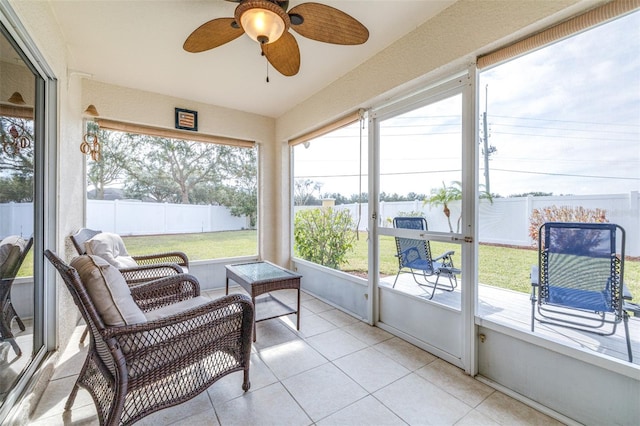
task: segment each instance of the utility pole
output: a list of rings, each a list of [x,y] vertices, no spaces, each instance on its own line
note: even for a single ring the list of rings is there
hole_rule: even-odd
[[[485,87],[485,110],[483,114],[483,127],[484,137],[483,139],[484,145],[483,149],[484,161],[485,191],[489,194],[491,194],[490,188],[489,167],[489,157],[490,153],[488,141],[488,127],[487,120],[488,98],[488,84]]]

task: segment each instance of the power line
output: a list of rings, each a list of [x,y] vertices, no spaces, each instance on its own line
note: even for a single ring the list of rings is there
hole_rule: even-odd
[[[547,119],[540,118],[522,117],[511,116],[495,115],[491,115],[491,117],[503,118],[512,119],[522,120],[543,121],[555,122],[566,123],[587,124],[598,125],[615,126],[636,127],[640,128],[640,124],[620,124],[608,122],[608,123],[601,122],[579,121],[569,120]]]
[[[637,140],[631,139],[619,139],[611,138],[593,137],[572,136],[556,135],[534,134],[518,133],[510,132],[492,131],[492,133],[497,134],[507,135],[514,136],[522,136],[539,137],[552,138],[569,139],[588,140],[607,141],[630,142],[637,142]]]
[[[435,123],[413,124],[409,124],[411,125],[406,124],[390,125],[381,125],[381,129],[392,128],[403,128],[426,127],[433,127],[456,126],[461,126],[462,124],[460,120],[446,123],[439,122]]]
[[[568,128],[556,127],[549,127],[531,126],[514,124],[500,123],[491,122],[490,125],[503,126],[507,127],[530,128],[535,129],[554,130],[573,131],[593,133],[605,133],[610,134],[610,133],[630,135],[639,135],[635,132],[611,131],[607,130],[581,129]]]
[[[460,172],[462,171],[459,169],[453,169],[451,170],[440,170],[428,171],[406,172],[394,172],[380,173],[380,176],[410,175],[422,175],[426,174]],[[353,174],[323,175],[306,175],[294,176],[294,179],[306,179],[329,178],[359,177],[360,177],[360,174],[355,173]],[[363,174],[362,177],[368,177],[368,174]]]
[[[542,172],[520,170],[516,170],[496,168],[492,168],[492,170],[505,172],[527,174],[568,177],[589,178],[602,179],[629,180],[640,181],[640,177],[631,177],[609,176],[574,174],[564,173]],[[396,172],[380,173],[380,176],[411,175],[421,175],[439,173],[450,173],[461,172],[461,169],[452,169],[448,170],[421,171],[413,172]],[[361,177],[356,173],[352,174],[326,175],[305,175],[295,176],[294,179],[301,179],[336,178]],[[362,177],[368,177],[368,174],[363,174]]]
[[[635,180],[640,181],[640,177],[627,177],[607,176],[589,175],[573,174],[563,173],[541,172],[529,171],[492,168],[492,170],[497,171],[526,174],[546,175],[551,176],[576,177],[585,178],[607,179],[626,180]]]
[[[461,131],[457,131],[459,132],[432,132],[424,133],[426,132],[416,133],[410,133],[390,134],[381,132],[380,136],[381,138],[386,137],[391,137],[414,136],[424,136],[447,135],[459,135],[463,132]]]
[[[639,160],[630,159],[622,160],[615,159],[615,160],[600,158],[581,158],[575,157],[570,159],[566,158],[559,159],[555,157],[538,157],[534,158],[501,156],[496,162],[504,163],[509,162],[544,163],[548,163],[552,160],[554,164],[584,164],[586,160],[591,164],[600,164],[600,167],[607,166],[612,168],[615,162],[615,167],[619,169],[621,165],[625,165],[633,167],[640,167],[640,163]]]
[[[400,116],[394,117],[388,120],[389,121],[394,121],[400,119],[416,120],[419,119],[423,120],[428,119],[432,119],[439,118],[437,119],[446,118],[458,118],[461,116],[457,115],[418,115],[414,116]]]

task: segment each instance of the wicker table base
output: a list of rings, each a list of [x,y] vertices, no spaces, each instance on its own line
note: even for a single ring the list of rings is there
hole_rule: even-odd
[[[229,291],[229,280],[233,280],[246,290],[250,295],[255,307],[255,315],[253,339],[256,342],[256,334],[255,323],[266,320],[288,315],[296,314],[297,318],[296,328],[300,328],[300,275],[265,261],[226,265],[226,295]],[[275,297],[271,292],[285,289],[297,289],[297,305],[295,309]],[[257,296],[269,293],[266,297],[259,298],[256,303]]]

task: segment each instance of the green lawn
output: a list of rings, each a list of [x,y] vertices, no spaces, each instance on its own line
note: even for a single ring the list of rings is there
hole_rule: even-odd
[[[176,250],[185,252],[191,260],[195,260],[252,255],[257,253],[257,232],[253,230],[148,236],[123,237],[126,247],[131,254],[157,253]],[[528,293],[530,289],[529,273],[531,266],[537,264],[537,251],[530,249],[521,249],[483,245],[479,246],[479,279],[481,283]],[[346,271],[366,272],[368,268],[368,257],[367,234],[361,232],[355,246],[354,252],[349,255],[349,262],[341,268]],[[395,242],[392,237],[382,236],[380,240],[381,250],[380,269],[382,275],[395,275],[398,267],[396,253]],[[640,300],[640,260],[626,260],[625,265],[625,282],[632,293],[636,296],[636,300]],[[434,257],[448,250],[455,250],[454,263],[461,266],[459,245],[454,244],[432,242],[431,247]],[[20,271],[19,276],[32,276],[32,254],[30,253]]]
[[[253,230],[204,233],[159,235],[147,236],[124,236],[123,240],[129,253],[133,255],[138,255],[171,251],[181,251],[186,253],[190,260],[199,260],[215,258],[233,257],[257,254],[257,232]],[[24,277],[33,275],[33,261],[32,252],[29,252],[17,276]]]
[[[529,293],[531,289],[529,274],[532,265],[537,265],[537,251],[532,249],[501,247],[489,245],[479,245],[479,283]],[[382,275],[396,275],[398,268],[394,237],[380,236],[380,271]],[[349,256],[349,263],[341,268],[346,271],[367,271],[368,251],[366,233],[361,232],[357,241],[354,253]],[[640,260],[626,260],[625,265],[625,282],[631,293],[635,295],[635,300],[640,300]],[[461,265],[461,260],[459,245],[447,243],[431,242],[432,255],[437,256],[449,250],[455,250],[454,263],[457,266]]]
[[[170,251],[181,251],[187,254],[190,260],[197,260],[254,255],[258,253],[257,236],[257,230],[244,230],[242,231],[233,231],[187,234],[178,234],[147,236],[132,236],[122,237],[128,252],[133,255],[139,255],[151,253],[160,253]]]

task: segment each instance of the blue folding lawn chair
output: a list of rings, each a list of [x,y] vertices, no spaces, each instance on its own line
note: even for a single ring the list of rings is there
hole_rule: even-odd
[[[449,251],[437,257],[432,257],[430,244],[428,240],[395,237],[399,267],[393,286],[394,288],[401,273],[410,273],[418,285],[433,288],[429,298],[433,298],[436,289],[452,291],[457,287],[457,276],[462,272],[454,266],[453,259],[454,251]],[[395,228],[422,230],[428,230],[426,219],[419,217],[395,217],[393,223]],[[439,282],[441,275],[448,279],[448,284]],[[428,279],[435,277],[435,282]]]
[[[629,315],[625,310],[625,299],[632,299],[623,284],[624,264],[625,230],[618,225],[606,223],[565,223],[552,222],[541,225],[539,232],[539,256],[538,267],[532,269],[532,303],[531,330],[534,331],[535,321],[594,333],[604,336],[614,335],[619,322],[624,322],[629,362],[633,361],[628,326]],[[620,250],[618,255],[616,247],[618,234],[619,236]]]

